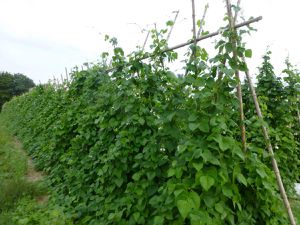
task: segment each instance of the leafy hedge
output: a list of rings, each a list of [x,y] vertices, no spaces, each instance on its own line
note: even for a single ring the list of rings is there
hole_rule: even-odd
[[[177,56],[175,52],[156,54],[167,46],[165,39],[160,39],[161,34],[155,31],[152,35],[153,41],[151,58],[147,61],[138,60],[144,54],[137,51],[126,58],[122,49],[118,47],[115,39],[111,39],[114,49],[112,64],[116,69],[107,73],[107,53],[103,54],[103,62],[88,69],[72,73],[72,82],[62,85],[50,84],[39,86],[30,92],[14,99],[5,105],[1,116],[12,130],[20,137],[39,168],[48,173],[54,201],[66,207],[74,222],[80,224],[242,224],[288,224],[270,165],[264,164],[270,159],[264,151],[265,143],[257,141],[249,142],[247,154],[242,149],[240,137],[238,101],[234,93],[236,82],[234,75],[234,69],[245,70],[245,65],[232,59],[232,48],[227,40],[231,34],[224,31],[224,38],[216,44],[220,54],[210,60],[205,50],[199,47],[195,48],[197,59],[187,60],[185,77],[175,76],[164,62],[175,60]],[[249,131],[257,129],[257,123],[248,121]],[[248,52],[241,43],[238,50],[240,56]],[[220,69],[224,74],[221,80],[217,80],[217,73]],[[225,58],[230,62],[227,66],[222,63]]]

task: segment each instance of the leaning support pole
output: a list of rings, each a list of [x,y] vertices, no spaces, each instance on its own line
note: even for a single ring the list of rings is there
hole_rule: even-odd
[[[208,7],[209,7],[209,6],[208,2],[205,6],[204,12],[201,20],[200,23],[199,29],[197,34],[197,38],[199,38],[201,35],[203,28],[203,26],[204,22]]]
[[[168,42],[174,27],[179,13],[179,10],[175,11],[176,14],[174,20],[173,19],[173,23],[170,30],[166,39],[167,41]]]
[[[150,34],[150,30],[148,30],[145,41],[144,42],[142,49],[142,51],[144,51],[146,44],[148,40]]]
[[[196,26],[195,11],[195,4],[194,0],[192,0],[192,13],[193,29],[193,41],[194,45],[193,56],[195,59],[196,55],[196,47],[197,43],[196,38]]]
[[[239,102],[240,120],[240,124],[242,143],[243,149],[246,153],[247,148],[246,143],[246,131],[244,121],[245,119],[244,114],[243,103],[242,94],[241,83],[238,69],[236,69],[235,72],[235,74],[237,82],[237,95]],[[236,32],[234,26],[234,19],[232,13],[230,0],[226,0],[227,12],[229,19],[229,23],[230,23],[229,27],[232,33],[236,34]],[[237,41],[235,37],[231,37],[230,40],[233,46],[233,57],[236,62],[237,60]]]
[[[273,148],[272,146],[267,128],[263,125],[262,126],[262,130],[265,141],[270,155],[272,164],[273,170],[275,174],[277,182],[280,192],[282,198],[286,209],[288,214],[288,215],[291,225],[296,225],[295,219],[292,210],[283,184],[278,166],[274,154]],[[259,104],[254,86],[253,85],[249,72],[249,70],[248,69],[245,73],[248,81],[251,92],[255,106],[256,111],[259,118],[259,119],[263,120],[263,118]],[[246,64],[246,61],[244,57],[243,56],[243,60]]]
[[[237,19],[238,13],[240,10],[240,6],[241,0],[238,0],[237,5],[237,10],[234,17],[234,23],[236,23]]]

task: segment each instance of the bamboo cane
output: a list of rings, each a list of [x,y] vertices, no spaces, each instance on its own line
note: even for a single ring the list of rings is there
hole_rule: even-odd
[[[197,34],[197,38],[199,38],[203,29],[203,26],[204,22],[208,7],[209,7],[209,6],[208,2],[205,6],[205,9],[201,20],[200,23],[199,29]]]
[[[194,0],[192,0],[192,13],[193,29],[193,44],[194,42],[193,54],[192,54],[195,59],[196,56],[196,47],[197,43],[196,38],[196,28],[195,13],[195,4]]]
[[[239,6],[240,8],[240,4],[241,0],[238,0],[237,5],[237,11],[235,13],[234,19],[234,23],[236,23],[237,19],[238,13],[240,9]]]
[[[142,49],[142,51],[144,51],[146,44],[148,40],[150,34],[150,30],[148,30],[145,41],[144,42]]]
[[[173,21],[173,23],[169,32],[166,40],[167,40],[168,43],[170,36],[172,32],[177,19],[179,12],[179,10],[177,10],[176,13],[176,15]]]
[[[243,103],[241,85],[239,73],[239,69],[238,71],[236,68],[235,73],[236,78],[237,82],[237,95],[239,102],[240,119],[240,123],[242,142],[243,150],[245,151],[247,150],[246,141],[246,131],[244,121],[245,119],[244,114]],[[236,33],[234,26],[234,19],[232,13],[230,0],[226,0],[227,12],[229,19],[230,26],[229,24],[229,26],[231,31],[235,33]],[[236,62],[237,60],[237,43],[236,39],[230,38],[231,43],[232,41],[233,47],[233,57]]]

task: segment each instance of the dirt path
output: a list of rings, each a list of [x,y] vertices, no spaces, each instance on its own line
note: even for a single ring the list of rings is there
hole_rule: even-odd
[[[37,171],[34,166],[34,164],[32,160],[27,154],[23,148],[23,147],[20,141],[16,138],[14,138],[14,144],[17,150],[18,149],[19,149],[21,154],[23,154],[27,159],[27,172],[25,176],[25,178],[28,182],[33,183],[37,182],[42,181],[45,175],[40,171]],[[49,197],[48,195],[42,195],[36,197],[37,202],[41,204],[45,203],[48,201]]]

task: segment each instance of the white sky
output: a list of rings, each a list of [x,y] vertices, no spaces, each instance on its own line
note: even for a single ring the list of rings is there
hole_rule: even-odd
[[[109,49],[104,42],[104,34],[117,37],[121,46],[125,49],[126,53],[134,50],[136,45],[142,45],[147,32],[141,33],[140,29],[135,23],[144,28],[153,28],[153,23],[157,23],[158,27],[164,27],[166,21],[174,18],[174,11],[180,9],[179,16],[170,39],[170,46],[185,42],[192,37],[191,0],[74,0],[0,0],[0,71],[18,72],[23,73],[31,78],[36,82],[46,82],[54,76],[59,77],[64,74],[65,66],[69,71],[72,67],[81,65],[86,62],[95,61],[99,58],[100,53]],[[269,44],[273,53],[273,64],[277,72],[282,71],[285,58],[289,54],[292,62],[299,65],[300,59],[300,34],[298,28],[298,22],[300,22],[300,2],[296,0],[287,0],[283,1],[275,0],[242,0],[243,16],[247,19],[251,16],[263,16],[263,20],[252,25],[259,30],[247,39],[248,47],[253,49],[253,58],[248,62],[253,73],[261,61],[261,57]],[[224,24],[223,17],[226,11],[224,0],[195,0],[197,20],[201,18],[206,2],[210,4],[207,14],[205,30],[213,32]],[[210,46],[214,39],[199,44],[203,47]]]

